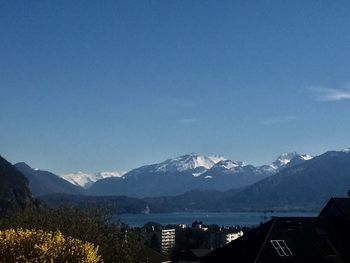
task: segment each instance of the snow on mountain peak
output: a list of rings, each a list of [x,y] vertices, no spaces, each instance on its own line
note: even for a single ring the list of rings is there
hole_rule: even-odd
[[[346,148],[341,151],[345,153],[350,153],[350,148]]]
[[[208,156],[208,158],[214,162],[216,164],[221,161],[227,160],[227,159],[220,155],[214,155],[212,156]]]
[[[229,170],[235,168],[239,166],[237,163],[231,161],[227,161],[225,162],[220,166],[224,167],[224,168]]]
[[[289,153],[284,153],[279,156],[276,161],[280,162],[281,164],[285,164],[289,163],[291,159],[297,156],[298,156],[300,155],[296,152],[291,152]]]
[[[224,157],[216,155],[214,156],[208,156],[200,155],[193,153],[188,155],[184,155],[173,159],[169,159],[159,164],[156,168],[156,172],[162,172],[169,171],[171,172],[176,171],[181,172],[193,170],[197,169],[198,171],[193,173],[194,176],[198,176],[215,165],[217,163],[223,160],[227,160]]]
[[[75,173],[66,174],[59,176],[62,178],[66,180],[75,185],[81,186],[85,188],[89,188],[92,184],[98,180],[110,177],[120,177],[125,173],[117,172],[118,171],[110,172],[101,172],[93,174],[85,173],[81,171],[79,171]]]
[[[238,162],[229,160],[227,159],[228,160],[223,160],[216,164],[216,166],[221,167],[227,170],[234,170],[238,168],[246,166],[246,163],[239,161]]]
[[[314,157],[313,156],[306,154],[302,155],[301,154],[301,158],[305,160],[305,161],[310,160]]]
[[[310,155],[306,155],[308,154],[301,155],[296,152],[288,152],[290,153],[285,153],[280,155],[270,166],[274,169],[280,169],[280,168],[285,166],[290,163],[292,159],[298,158],[306,161],[311,159],[314,158]]]
[[[96,175],[102,177],[102,178],[117,177],[121,177],[126,173],[124,172],[114,171],[108,172],[110,171],[104,171],[106,172],[102,172],[96,173]]]

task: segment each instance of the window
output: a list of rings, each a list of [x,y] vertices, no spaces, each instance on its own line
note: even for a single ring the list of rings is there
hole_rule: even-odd
[[[284,240],[270,240],[271,243],[279,255],[279,256],[284,257],[288,257],[293,255],[291,251],[287,245]]]

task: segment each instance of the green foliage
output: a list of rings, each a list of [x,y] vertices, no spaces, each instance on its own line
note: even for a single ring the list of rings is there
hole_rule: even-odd
[[[92,243],[99,246],[99,252],[104,262],[121,262],[126,263],[137,262],[137,256],[140,248],[138,239],[130,232],[126,234],[126,231],[113,224],[108,223],[109,215],[98,209],[92,209],[84,211],[72,208],[52,208],[40,207],[38,208],[28,209],[23,211],[10,214],[6,217],[0,220],[0,225],[1,229],[18,228],[33,229],[49,231],[60,231],[65,235],[70,236],[83,241]]]
[[[98,247],[96,247],[90,243],[81,241],[68,236],[64,236],[60,231],[52,232],[47,232],[40,230],[9,229],[7,230],[0,231],[0,257],[3,262],[40,262],[44,263],[49,262],[54,262],[58,263],[62,262],[77,262],[94,263],[103,262],[98,254]]]

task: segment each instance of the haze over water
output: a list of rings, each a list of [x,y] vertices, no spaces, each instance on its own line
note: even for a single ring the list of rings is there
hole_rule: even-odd
[[[224,212],[216,213],[195,212],[191,213],[172,213],[150,214],[125,214],[117,215],[116,218],[119,218],[123,222],[133,227],[140,227],[149,222],[155,222],[163,225],[172,224],[176,225],[185,224],[190,227],[194,221],[202,221],[205,225],[215,224],[222,226],[252,226],[260,224],[261,222],[265,222],[275,216],[285,217],[289,216],[296,217],[308,217],[317,216],[318,212],[275,212],[271,213],[255,212]]]

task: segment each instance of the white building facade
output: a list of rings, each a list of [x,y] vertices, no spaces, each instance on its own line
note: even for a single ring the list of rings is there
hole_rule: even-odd
[[[171,249],[175,248],[175,229],[162,229],[159,233],[161,248],[162,252],[166,252],[171,250]]]

